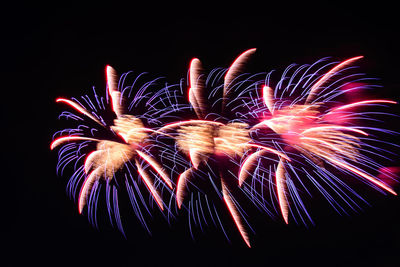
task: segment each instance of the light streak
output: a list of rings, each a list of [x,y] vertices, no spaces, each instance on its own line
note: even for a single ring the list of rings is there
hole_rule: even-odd
[[[157,204],[162,211],[164,210],[163,202],[162,199],[157,191],[151,182],[150,179],[149,175],[143,169],[140,165],[140,163],[135,158],[135,162],[137,169],[138,173],[145,183],[145,184],[155,200]]]
[[[81,113],[92,119],[94,121],[100,125],[104,127],[104,125],[96,118],[88,112],[88,111],[78,104],[70,100],[62,98],[57,98],[56,100],[57,104],[59,102],[63,102],[69,105]]]
[[[300,134],[312,133],[310,132],[317,131],[321,131],[333,129],[337,129],[342,130],[351,131],[367,136],[369,134],[361,130],[355,128],[343,126],[337,125],[328,125],[326,126],[321,126],[313,127],[305,130]]]
[[[91,190],[93,186],[95,181],[100,177],[103,170],[101,167],[98,167],[88,175],[83,184],[80,191],[78,201],[78,210],[80,214],[81,214],[85,205],[86,205],[90,190]]]
[[[194,168],[197,169],[198,169],[198,167],[201,161],[201,156],[198,154],[200,154],[198,150],[194,148],[190,148],[189,150],[189,154],[190,160],[191,161]]]
[[[371,104],[385,103],[390,104],[397,104],[397,102],[396,101],[386,100],[377,99],[375,100],[368,100],[360,101],[345,105],[340,106],[331,110],[328,114],[331,113],[341,110],[347,109],[362,105]]]
[[[63,143],[73,141],[79,141],[83,140],[94,141],[101,141],[98,139],[93,138],[78,136],[63,136],[65,137],[60,137],[56,139],[51,143],[50,148],[52,150],[56,147]]]
[[[333,158],[327,158],[327,160],[332,162],[339,166],[340,166],[362,177],[373,183],[389,192],[394,195],[397,195],[397,193],[391,188],[385,184],[381,182],[372,176],[365,173],[345,163]]]
[[[179,175],[176,191],[176,197],[178,208],[182,208],[181,207],[184,197],[185,190],[188,178],[192,175],[193,169],[191,168],[189,168]]]
[[[252,147],[259,148],[266,150],[275,154],[289,161],[291,161],[290,158],[283,153],[274,149],[260,145],[256,144],[247,144]]]
[[[257,48],[254,48],[247,50],[238,56],[235,60],[231,65],[224,78],[224,83],[222,105],[222,110],[224,109],[226,100],[230,92],[233,82],[243,70],[245,64],[249,59],[255,52]]]
[[[250,242],[250,240],[247,232],[243,225],[241,217],[234,203],[231,198],[229,191],[226,186],[222,179],[222,185],[223,199],[235,223],[237,228],[246,244],[249,248],[251,247]]]
[[[333,68],[329,71],[322,77],[312,86],[308,96],[307,97],[305,101],[306,104],[312,101],[313,99],[317,94],[318,89],[320,88],[322,84],[323,84],[330,78],[334,75],[341,69],[355,61],[359,59],[363,58],[363,56],[357,56],[344,61],[339,64]]]
[[[267,107],[271,114],[275,113],[274,112],[273,97],[273,90],[272,88],[268,86],[264,86],[262,90],[262,94],[264,102],[264,103]]]
[[[239,172],[238,179],[239,186],[242,186],[243,183],[249,175],[249,170],[253,165],[258,157],[260,157],[262,153],[264,153],[268,150],[263,149],[249,155],[241,165],[240,168]]]
[[[142,158],[153,168],[166,183],[171,189],[173,188],[172,183],[167,173],[157,161],[146,153],[139,151],[141,150],[136,150],[136,151],[141,158]]]
[[[276,186],[279,204],[282,215],[286,224],[288,224],[288,205],[286,197],[286,192],[287,190],[284,165],[284,160],[280,160],[277,167],[275,176],[276,180]]]

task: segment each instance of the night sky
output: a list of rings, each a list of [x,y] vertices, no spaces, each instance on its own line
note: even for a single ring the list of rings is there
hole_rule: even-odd
[[[109,63],[121,73],[132,70],[165,77],[171,84],[186,76],[188,64],[193,57],[201,58],[205,68],[227,67],[238,54],[250,48],[258,48],[253,67],[262,71],[284,68],[292,63],[311,63],[325,56],[340,60],[359,55],[366,56],[360,63],[369,76],[381,78],[379,96],[399,101],[399,25],[394,6],[378,6],[371,1],[362,5],[324,1],[316,5],[270,4],[250,4],[246,1],[231,3],[223,8],[214,3],[188,2],[182,5],[159,4],[154,2],[138,3],[132,1],[128,4],[75,4],[69,3],[48,5],[19,3],[6,6],[1,17],[2,33],[2,117],[4,137],[3,148],[5,160],[3,168],[4,192],[2,221],[6,221],[8,226],[3,228],[7,247],[4,266],[194,266],[324,266],[396,266],[400,245],[400,198],[369,192],[365,196],[373,205],[360,214],[347,217],[338,215],[331,211],[324,213],[314,226],[284,225],[280,221],[267,220],[257,236],[254,247],[248,250],[232,228],[230,243],[215,228],[197,235],[195,241],[191,238],[185,221],[170,228],[156,216],[152,228],[153,235],[149,236],[139,224],[133,220],[128,241],[112,227],[96,230],[89,224],[86,216],[79,215],[75,204],[67,196],[65,187],[69,177],[56,175],[57,152],[49,150],[52,134],[64,126],[57,118],[63,109],[53,101],[60,96],[68,98],[82,95],[95,86],[100,93],[105,86],[104,67]],[[392,119],[390,129],[399,130],[399,119]],[[398,106],[389,111],[400,114]],[[393,143],[400,143],[393,137]]]

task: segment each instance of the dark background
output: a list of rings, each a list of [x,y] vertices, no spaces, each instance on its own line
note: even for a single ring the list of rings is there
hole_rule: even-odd
[[[372,194],[373,206],[366,209],[364,213],[350,217],[332,215],[332,219],[323,219],[314,227],[284,226],[279,222],[267,222],[253,249],[246,249],[240,241],[228,243],[220,233],[205,233],[193,241],[186,227],[154,228],[152,238],[140,227],[126,240],[115,230],[97,231],[90,226],[85,216],[79,216],[75,206],[65,193],[66,178],[55,175],[56,153],[49,150],[52,134],[61,126],[56,117],[62,109],[54,103],[55,98],[78,96],[95,86],[100,92],[104,85],[104,66],[109,63],[121,72],[132,70],[145,71],[163,77],[173,83],[185,76],[191,57],[201,58],[206,68],[228,66],[239,53],[249,48],[258,47],[256,67],[263,71],[284,67],[292,63],[309,63],[326,56],[341,59],[359,55],[365,56],[362,64],[370,76],[382,78],[379,83],[384,86],[379,92],[382,98],[392,98],[399,101],[398,34],[399,27],[395,5],[366,1],[362,5],[324,1],[318,4],[267,3],[253,4],[247,1],[224,3],[186,2],[181,5],[165,3],[132,1],[128,4],[106,3],[80,4],[66,3],[62,4],[18,3],[4,6],[1,17],[2,33],[2,107],[4,166],[3,178],[5,182],[2,220],[10,223],[3,229],[6,243],[5,266],[67,266],[281,266],[298,265],[333,266],[396,266],[400,245],[400,233],[399,198]],[[392,122],[392,128],[399,129],[399,125]],[[392,111],[399,114],[398,106]]]

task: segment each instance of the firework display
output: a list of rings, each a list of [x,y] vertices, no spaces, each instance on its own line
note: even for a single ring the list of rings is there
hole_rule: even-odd
[[[290,65],[276,82],[273,78],[273,72],[252,74],[246,73],[246,63],[254,56],[256,49],[249,49],[237,57],[228,69],[218,68],[206,73],[200,60],[196,58],[190,62],[188,78],[175,85],[162,84],[159,78],[143,83],[144,74],[136,75],[130,85],[127,81],[130,73],[122,74],[118,82],[117,72],[110,66],[106,67],[107,89],[104,97],[98,96],[94,90],[94,97],[83,96],[79,99],[58,98],[56,102],[64,103],[75,112],[64,111],[60,116],[72,121],[74,127],[59,131],[52,137],[51,150],[59,146],[57,170],[62,173],[68,165],[74,171],[68,184],[69,194],[76,200],[79,213],[87,213],[91,222],[96,225],[97,204],[101,187],[105,185],[106,204],[110,219],[123,232],[118,202],[118,192],[126,191],[136,216],[148,232],[145,213],[162,212],[169,221],[173,214],[188,211],[189,218],[196,212],[198,225],[208,217],[222,225],[214,201],[222,202],[246,245],[251,247],[251,239],[248,232],[251,228],[240,200],[245,199],[271,216],[279,215],[287,225],[291,220],[297,223],[313,222],[304,202],[314,189],[339,213],[352,209],[359,209],[358,201],[365,202],[356,187],[368,187],[385,194],[397,195],[390,183],[380,177],[381,170],[388,168],[384,164],[393,153],[381,147],[382,136],[391,135],[392,131],[379,127],[370,108],[384,109],[397,102],[391,100],[366,98],[356,99],[355,92],[374,88],[363,74],[354,72],[354,66],[363,56],[354,57],[341,62],[331,62],[326,58],[309,65]],[[203,184],[211,185],[212,190],[204,191]],[[395,176],[391,174],[384,176],[395,181]],[[159,211],[152,211],[154,202]],[[389,115],[384,112],[376,112],[381,116]]]

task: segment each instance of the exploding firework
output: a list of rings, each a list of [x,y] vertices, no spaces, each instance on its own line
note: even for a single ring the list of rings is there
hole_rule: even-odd
[[[144,92],[153,82],[146,83],[138,90],[131,103],[127,105],[127,99],[135,88],[135,84],[126,87],[120,80],[120,86],[124,89],[119,92],[116,71],[110,66],[106,66],[107,86],[107,99],[110,103],[113,120],[111,125],[106,123],[102,116],[95,111],[105,111],[104,98],[96,96],[97,108],[87,96],[81,98],[88,104],[89,108],[85,108],[78,100],[70,100],[59,97],[56,102],[65,103],[100,126],[93,128],[81,125],[74,129],[67,129],[56,133],[63,135],[54,140],[51,144],[50,149],[63,145],[59,153],[59,166],[63,169],[70,163],[76,160],[75,166],[83,156],[87,155],[82,167],[77,169],[71,179],[70,184],[71,191],[75,191],[79,181],[79,177],[85,177],[80,190],[78,200],[78,210],[81,214],[90,199],[96,199],[93,204],[96,208],[98,194],[97,190],[100,186],[100,181],[105,181],[107,186],[107,205],[110,213],[115,214],[119,229],[123,229],[119,216],[117,191],[114,186],[112,191],[114,204],[113,210],[111,209],[110,198],[111,191],[110,185],[118,171],[125,170],[125,184],[133,206],[138,217],[147,229],[137,198],[143,199],[135,179],[136,176],[143,182],[161,211],[166,207],[160,192],[165,185],[172,191],[173,183],[170,177],[170,171],[163,167],[148,151],[155,147],[151,138],[150,134],[158,131],[144,126],[143,118],[150,122],[157,122],[170,113],[176,108],[169,98],[168,94],[162,97],[168,104],[160,104],[166,108],[160,109],[155,107],[161,103],[155,96],[150,96]],[[145,101],[145,105],[148,110],[145,114],[133,115],[126,113],[139,106],[140,101]],[[83,148],[88,146],[87,142],[96,143],[96,147],[94,151],[83,153]],[[97,138],[92,136],[101,131],[107,131],[109,138]],[[62,113],[63,116],[77,120],[84,119],[71,113]],[[158,92],[159,96],[167,92],[168,86]],[[137,168],[137,175],[130,170]],[[126,74],[121,79],[126,80]],[[133,187],[137,192],[136,198]],[[81,142],[77,147],[76,142]],[[94,213],[90,210],[89,214]]]
[[[217,165],[223,165],[228,160],[239,162],[240,158],[245,154],[260,153],[273,153],[278,157],[291,161],[285,154],[275,149],[258,144],[250,137],[248,124],[244,122],[237,122],[238,119],[229,119],[218,116],[212,120],[207,120],[211,112],[208,107],[210,106],[206,95],[207,88],[201,63],[199,59],[196,58],[191,61],[189,73],[189,77],[190,86],[188,92],[188,99],[194,110],[198,118],[179,122],[163,127],[158,131],[169,131],[177,128],[178,134],[176,138],[177,145],[180,150],[190,158],[191,166],[180,175],[177,182],[176,197],[178,207],[180,207],[184,198],[186,185],[188,181],[193,175],[201,163],[206,164],[211,156],[217,161]],[[220,169],[218,171],[221,185],[222,197],[245,243],[250,247],[250,241],[239,210],[230,188],[232,184],[237,185],[237,176],[228,174]],[[250,49],[241,54],[232,64],[225,74],[223,82],[221,102],[221,114],[224,114],[229,97],[233,90],[234,81],[243,73],[243,69],[246,62],[254,53],[256,49]],[[259,152],[251,152],[257,148]]]
[[[81,187],[77,201],[80,214],[87,205],[90,218],[95,214],[98,192],[102,182],[106,183],[107,207],[110,215],[114,214],[119,229],[123,231],[118,209],[117,189],[109,186],[119,173],[125,177],[125,185],[135,212],[142,224],[146,225],[138,199],[146,206],[138,182],[142,181],[149,194],[162,212],[167,208],[170,215],[173,201],[180,212],[183,206],[194,213],[192,195],[189,199],[189,184],[196,186],[200,176],[206,176],[228,212],[246,245],[250,247],[249,226],[236,193],[243,193],[255,205],[270,214],[275,201],[278,205],[276,211],[287,224],[292,217],[296,222],[296,212],[305,224],[306,218],[313,223],[302,199],[305,191],[309,194],[310,184],[316,188],[337,211],[344,210],[339,201],[343,202],[350,207],[358,206],[354,198],[364,200],[354,189],[347,184],[348,178],[358,179],[379,191],[397,195],[392,187],[378,177],[379,171],[385,167],[370,158],[384,151],[374,144],[381,141],[375,133],[391,135],[391,131],[371,126],[362,126],[362,122],[371,120],[368,112],[356,112],[360,107],[385,106],[396,102],[384,99],[370,99],[347,103],[342,96],[359,87],[366,87],[367,78],[360,78],[361,74],[351,74],[352,64],[363,57],[355,57],[339,63],[329,63],[319,66],[328,59],[323,59],[311,65],[303,65],[295,69],[293,65],[289,66],[274,87],[270,81],[273,72],[250,75],[244,72],[246,63],[255,54],[255,49],[249,49],[237,57],[228,69],[215,69],[206,75],[199,59],[195,58],[190,63],[188,79],[187,101],[190,105],[184,103],[183,84],[168,86],[157,92],[144,93],[153,82],[147,83],[137,90],[132,100],[131,94],[139,75],[132,86],[123,87],[127,74],[123,75],[118,84],[115,70],[108,65],[106,69],[107,83],[106,103],[110,102],[113,119],[106,123],[100,113],[105,111],[104,99],[95,95],[97,106],[87,97],[81,97],[87,103],[86,107],[77,100],[57,99],[75,109],[81,116],[66,112],[61,116],[77,120],[87,118],[95,124],[94,128],[84,125],[58,132],[59,137],[52,142],[51,149],[63,145],[59,151],[59,170],[74,161],[76,170],[69,183],[70,192],[75,192],[77,187]],[[196,202],[197,217],[204,214],[200,201]],[[207,196],[210,192],[202,192],[206,197],[207,208],[213,217]],[[80,168],[76,167],[83,157],[87,157]],[[270,191],[271,200],[269,204],[265,191]],[[193,110],[193,116],[188,119],[187,110]],[[101,137],[99,133],[106,131],[107,137]],[[142,108],[137,108],[140,102],[146,103]],[[137,110],[147,110],[140,115]],[[171,198],[167,205],[166,197]],[[181,90],[174,91],[175,86]],[[111,198],[114,204],[111,209]]]
[[[356,82],[352,81],[356,76],[358,83],[362,80],[359,75],[344,75],[352,69],[348,66],[363,57],[354,57],[339,63],[325,73],[318,73],[322,69],[326,68],[332,64],[323,65],[316,73],[310,70],[316,65],[306,66],[300,66],[291,77],[285,77],[292,66],[287,69],[274,90],[266,83],[261,87],[263,104],[269,112],[263,112],[260,118],[260,122],[254,125],[251,130],[256,131],[264,127],[269,129],[279,136],[279,140],[273,140],[276,146],[281,148],[282,152],[288,154],[293,161],[281,158],[275,169],[274,180],[274,185],[281,214],[285,222],[289,223],[290,202],[296,207],[291,211],[302,210],[312,223],[312,221],[301,199],[298,187],[295,186],[295,181],[304,187],[304,180],[309,179],[335,208],[337,210],[345,210],[335,200],[333,194],[329,193],[329,188],[349,206],[357,206],[356,202],[349,196],[351,194],[361,199],[357,192],[346,185],[345,180],[333,172],[329,165],[337,172],[346,173],[367,183],[374,188],[396,195],[395,191],[388,185],[373,175],[379,173],[378,169],[382,167],[366,155],[377,156],[380,149],[367,143],[372,141],[379,142],[378,137],[370,136],[369,132],[378,132],[389,135],[392,131],[371,127],[363,127],[357,123],[361,116],[364,121],[370,119],[366,113],[354,112],[358,108],[375,105],[396,104],[394,100],[372,99],[343,104],[334,100],[352,89],[346,89],[346,85]],[[239,176],[239,185],[242,185],[248,176],[244,171],[258,168],[257,155],[253,154],[244,161]],[[323,183],[328,184],[328,188],[324,188]]]

